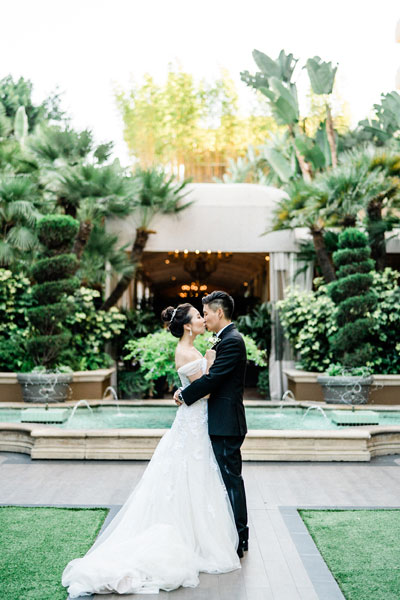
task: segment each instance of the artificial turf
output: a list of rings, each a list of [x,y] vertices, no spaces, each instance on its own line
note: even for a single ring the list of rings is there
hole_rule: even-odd
[[[367,510],[299,510],[300,515],[325,561],[339,585],[347,600],[399,600],[400,596],[400,509]]]
[[[67,508],[6,506],[0,508],[0,600],[67,600],[67,591],[61,584],[62,572],[69,561],[85,554],[95,539],[108,513],[108,508]]]

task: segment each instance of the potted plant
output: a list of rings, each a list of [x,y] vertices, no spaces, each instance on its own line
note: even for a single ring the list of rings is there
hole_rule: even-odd
[[[69,390],[69,384],[72,380],[72,369],[59,369],[54,371],[60,353],[68,346],[71,336],[65,325],[65,321],[74,306],[68,299],[68,295],[73,293],[79,285],[79,281],[74,275],[77,268],[77,260],[74,254],[69,253],[79,227],[78,221],[67,215],[51,215],[41,218],[38,224],[38,236],[42,246],[42,251],[39,259],[32,264],[31,273],[35,283],[32,288],[32,296],[36,305],[26,310],[30,327],[29,338],[27,342],[27,350],[37,368],[28,373],[18,373],[18,380],[22,387],[25,402],[57,402],[65,400]]]
[[[372,314],[377,304],[377,297],[372,288],[373,280],[374,261],[370,257],[370,251],[367,235],[355,228],[347,228],[339,235],[338,250],[334,252],[333,259],[337,272],[337,280],[328,284],[328,293],[335,305],[334,318],[338,329],[329,340],[333,356],[339,360],[340,364],[332,366],[327,375],[318,375],[317,380],[323,387],[326,402],[364,404],[368,401],[369,387],[373,380],[367,367],[372,359],[374,351],[371,340],[375,325]]]

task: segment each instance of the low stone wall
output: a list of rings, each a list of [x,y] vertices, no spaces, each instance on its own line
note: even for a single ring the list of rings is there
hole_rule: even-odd
[[[115,367],[107,369],[101,369],[90,371],[76,371],[73,375],[73,381],[71,385],[71,390],[72,394],[69,400],[90,399],[97,399],[102,398],[104,391],[111,383],[111,377],[115,370]],[[23,402],[21,387],[17,380],[17,374],[0,372],[0,402]]]
[[[288,387],[293,393],[297,401],[315,401],[324,402],[322,387],[317,381],[318,372],[310,372],[294,369],[288,369],[283,371],[288,379]],[[371,387],[371,391],[368,404],[391,405],[400,405],[400,374],[398,375],[374,375],[374,382]]]
[[[76,430],[64,430],[49,426],[6,423],[0,423],[0,451],[20,452],[28,454],[35,459],[149,460],[166,429],[117,429],[80,431]],[[373,426],[336,431],[250,430],[246,438],[242,448],[243,459],[247,461],[369,461],[373,456],[400,453],[400,426]]]

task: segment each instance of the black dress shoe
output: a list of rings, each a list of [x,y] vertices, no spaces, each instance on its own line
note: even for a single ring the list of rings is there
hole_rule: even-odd
[[[237,550],[237,553],[239,558],[243,558],[244,555],[243,550],[240,545]]]

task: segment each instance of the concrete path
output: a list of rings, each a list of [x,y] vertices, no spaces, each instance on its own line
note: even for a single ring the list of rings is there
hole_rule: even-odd
[[[179,600],[341,600],[343,596],[314,545],[295,509],[302,507],[400,507],[400,456],[374,458],[370,463],[244,463],[244,476],[247,494],[250,522],[250,547],[242,562],[242,570],[220,576],[201,574],[201,585],[194,589],[182,589],[157,595],[142,595],[122,596],[127,600],[146,600],[150,598]],[[22,454],[0,453],[0,504],[112,506],[114,510],[123,503],[143,473],[148,462],[109,461],[35,461]],[[109,595],[110,600],[122,599],[117,595]],[[94,596],[95,600],[103,600],[105,596]]]

